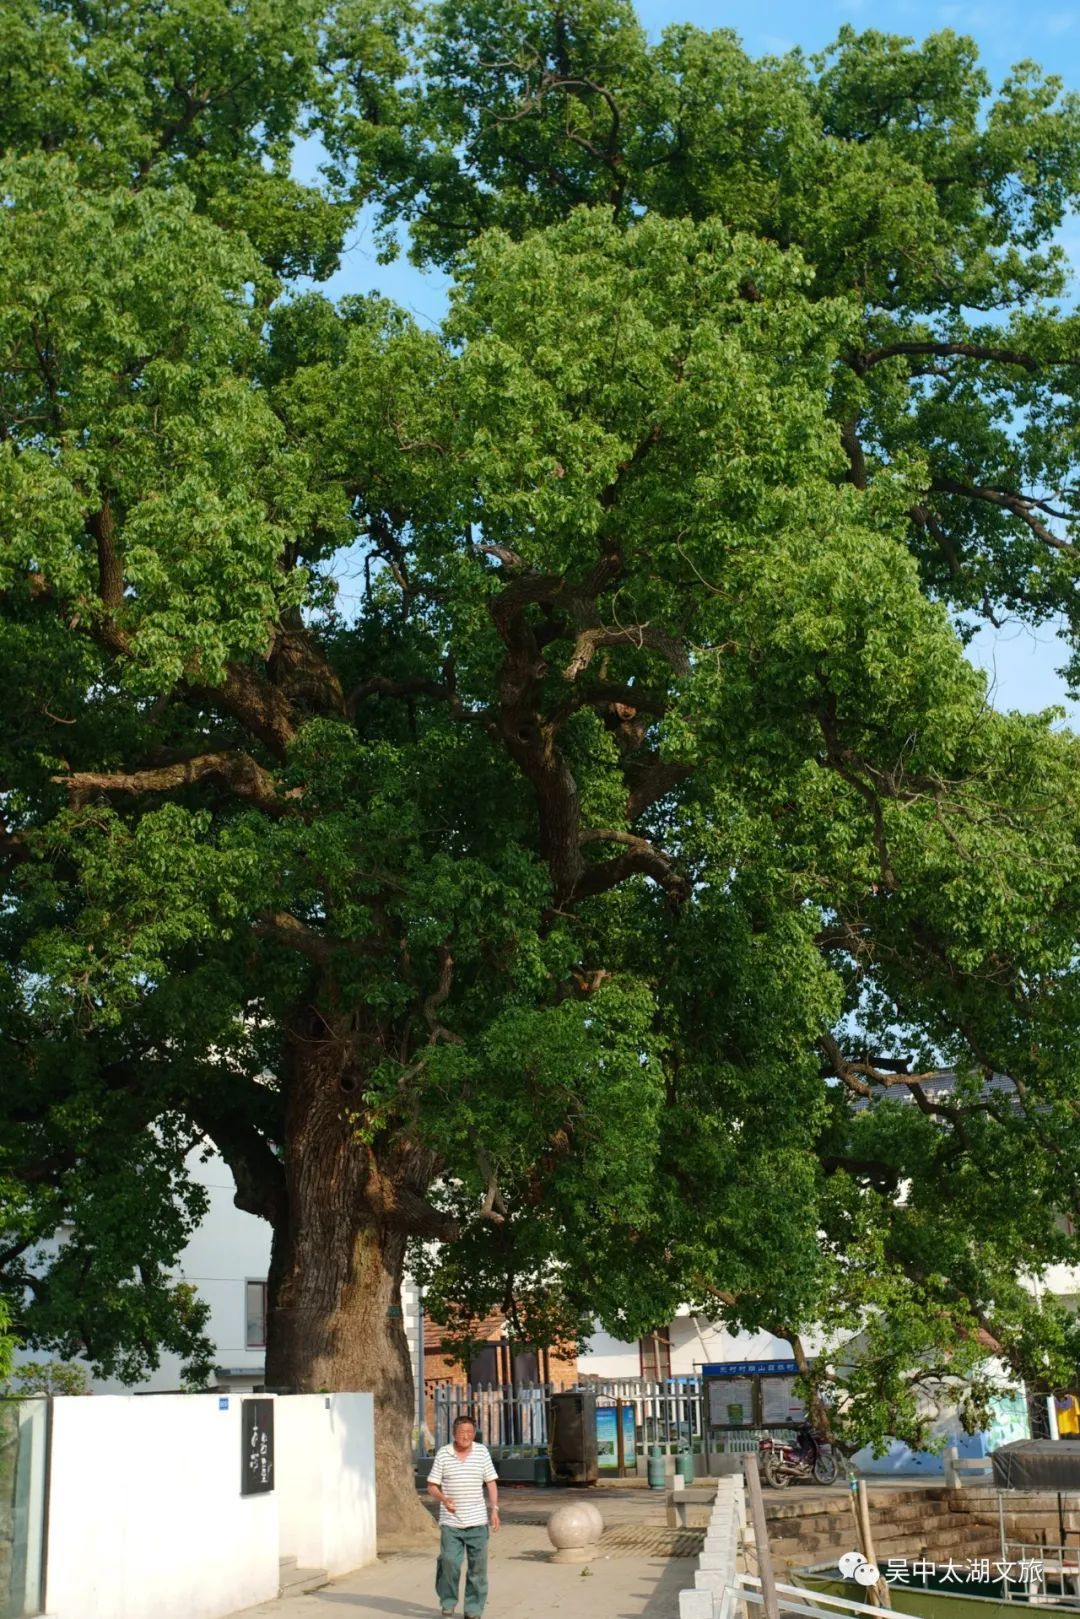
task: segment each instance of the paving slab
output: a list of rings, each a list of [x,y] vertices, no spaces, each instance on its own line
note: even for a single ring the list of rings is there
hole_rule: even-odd
[[[689,1555],[668,1555],[676,1537],[658,1525],[617,1525],[604,1538],[591,1562],[580,1566],[550,1563],[550,1546],[543,1526],[513,1523],[491,1537],[489,1561],[489,1597],[484,1619],[546,1619],[557,1614],[573,1619],[587,1613],[590,1619],[675,1619],[679,1611],[679,1590],[693,1586],[696,1552],[686,1548]],[[231,1619],[360,1619],[361,1615],[394,1619],[437,1619],[438,1607],[434,1592],[435,1548],[429,1550],[397,1553],[339,1579],[311,1594],[264,1603],[235,1615]]]

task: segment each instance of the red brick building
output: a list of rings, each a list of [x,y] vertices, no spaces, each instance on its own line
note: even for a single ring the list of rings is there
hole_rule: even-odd
[[[458,1343],[467,1331],[471,1351],[466,1367],[460,1353],[449,1353],[444,1345],[452,1330],[424,1316],[424,1359],[425,1419],[430,1429],[434,1427],[434,1400],[436,1388],[451,1386],[528,1385],[541,1383],[572,1384],[578,1380],[577,1351],[564,1346],[534,1347],[510,1344],[505,1316],[495,1313],[482,1319],[464,1324],[454,1323],[453,1338]]]

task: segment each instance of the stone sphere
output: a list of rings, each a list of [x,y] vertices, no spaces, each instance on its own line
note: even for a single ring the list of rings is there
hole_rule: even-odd
[[[592,1544],[598,1542],[604,1532],[604,1522],[599,1508],[591,1503],[581,1503],[582,1511],[587,1514],[593,1527],[589,1537]]]
[[[596,1509],[581,1503],[567,1503],[555,1509],[549,1517],[547,1527],[548,1536],[555,1549],[552,1560],[556,1562],[583,1562],[588,1560],[595,1537],[595,1524],[593,1518]]]

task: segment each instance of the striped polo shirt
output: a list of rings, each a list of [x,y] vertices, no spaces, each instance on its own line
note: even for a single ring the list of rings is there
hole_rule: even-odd
[[[461,1458],[451,1443],[437,1450],[427,1483],[437,1485],[455,1504],[456,1511],[452,1514],[440,1502],[439,1525],[460,1529],[486,1526],[488,1519],[483,1485],[498,1478],[489,1450],[482,1444],[474,1441],[468,1453]]]

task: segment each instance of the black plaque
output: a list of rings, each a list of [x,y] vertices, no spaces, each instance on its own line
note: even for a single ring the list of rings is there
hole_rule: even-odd
[[[242,1463],[241,1496],[269,1493],[274,1487],[274,1401],[270,1399],[246,1399],[241,1402],[241,1447]]]

